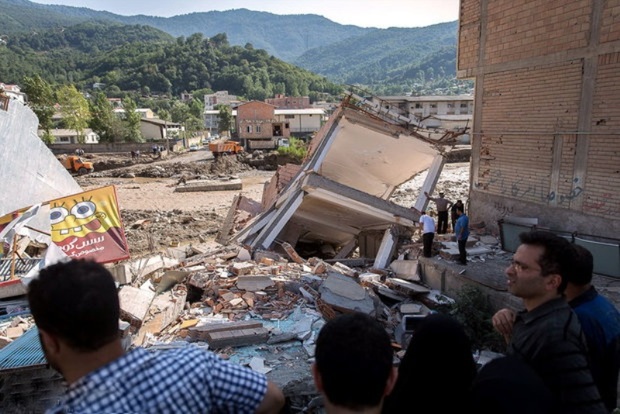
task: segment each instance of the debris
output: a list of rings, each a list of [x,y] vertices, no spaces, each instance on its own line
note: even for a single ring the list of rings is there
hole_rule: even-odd
[[[374,313],[374,304],[367,291],[351,278],[331,271],[328,277],[319,289],[320,297],[326,304],[331,306],[336,309],[343,311],[357,311],[369,314]]]

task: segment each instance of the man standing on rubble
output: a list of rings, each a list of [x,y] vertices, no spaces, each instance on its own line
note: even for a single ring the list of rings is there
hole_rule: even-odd
[[[431,258],[432,254],[432,246],[434,238],[435,230],[435,223],[433,218],[428,215],[423,210],[420,217],[419,222],[422,228],[423,250],[423,256]]]
[[[447,232],[448,224],[448,214],[450,206],[454,203],[444,198],[444,192],[439,192],[439,197],[436,198],[430,197],[429,193],[425,191],[424,194],[429,200],[434,201],[437,207],[438,217],[438,223],[437,234],[444,234]]]
[[[122,346],[119,331],[120,306],[118,294],[112,274],[100,264],[83,259],[48,266],[28,285],[28,299],[31,311],[38,329],[42,348],[49,365],[60,372],[66,381],[68,388],[58,405],[48,411],[48,413],[219,413],[277,413],[284,405],[283,393],[262,375],[238,365],[222,360],[212,353],[191,346],[165,351],[149,351],[140,347],[126,353]]]
[[[312,368],[315,384],[319,392],[323,395],[325,408],[328,414],[355,413],[377,414],[381,413],[384,398],[392,391],[398,375],[393,363],[393,352],[390,339],[384,327],[375,319],[361,312],[355,312],[342,315],[328,321],[321,329],[316,344],[315,357],[316,361]]]

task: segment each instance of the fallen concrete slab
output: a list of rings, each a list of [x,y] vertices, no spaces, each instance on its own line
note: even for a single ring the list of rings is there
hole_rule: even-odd
[[[335,309],[342,311],[357,311],[369,314],[374,313],[374,304],[372,299],[366,290],[351,278],[337,273],[330,273],[326,280],[319,289],[320,296],[323,301]]]
[[[193,192],[216,191],[242,190],[242,183],[241,179],[237,178],[234,179],[206,180],[198,180],[188,181],[184,184],[180,185],[175,188],[175,192]]]

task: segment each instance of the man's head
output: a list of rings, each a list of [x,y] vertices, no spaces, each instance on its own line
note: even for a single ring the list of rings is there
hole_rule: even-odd
[[[457,206],[455,210],[456,214],[460,216],[460,215],[464,214],[464,211],[462,206]]]
[[[112,275],[101,265],[91,261],[81,260],[75,260],[65,263],[59,263],[41,270],[38,278],[31,281],[28,287],[28,299],[31,311],[42,338],[51,336],[76,352],[93,352],[117,339],[119,334],[118,323],[120,312],[119,300],[116,286]]]
[[[512,263],[505,271],[508,278],[508,289],[514,295],[533,302],[539,304],[561,293],[566,289],[567,277],[571,264],[571,256],[573,251],[568,240],[549,232],[543,231],[522,232],[519,236],[521,243],[514,255]]]
[[[322,393],[331,405],[356,411],[380,407],[384,398],[393,388],[397,375],[393,365],[393,353],[389,337],[385,330],[376,320],[365,314],[359,313],[349,313],[331,320],[322,328],[317,339],[315,355],[316,362],[312,369],[318,390]]]
[[[444,197],[444,192],[439,192],[439,197]]]
[[[593,254],[586,248],[577,244],[571,244],[573,251],[573,264],[567,273],[567,278],[569,283],[579,286],[589,285],[591,283],[593,274]]]

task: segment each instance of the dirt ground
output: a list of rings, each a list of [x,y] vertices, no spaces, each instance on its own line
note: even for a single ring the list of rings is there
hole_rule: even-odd
[[[213,242],[235,196],[239,194],[260,202],[264,186],[276,172],[257,169],[245,163],[240,163],[234,155],[215,160],[208,151],[201,151],[172,154],[167,159],[155,159],[143,155],[139,160],[132,160],[130,156],[109,154],[87,156],[95,165],[95,173],[76,178],[84,191],[110,185],[115,185],[120,211],[132,257],[140,257],[172,246]],[[443,190],[449,200],[462,199],[466,204],[469,179],[469,163],[456,163],[445,166],[437,186],[437,191]],[[230,177],[241,178],[242,190],[205,192],[174,192],[179,182],[197,179],[214,179],[220,177]],[[408,207],[412,206],[427,175],[423,172],[396,190],[390,200],[397,204]],[[430,202],[428,210],[434,209],[434,203]]]

